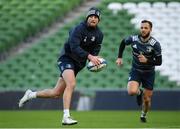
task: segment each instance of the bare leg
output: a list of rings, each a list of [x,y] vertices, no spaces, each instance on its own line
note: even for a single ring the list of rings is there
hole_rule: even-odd
[[[143,102],[142,111],[146,114],[149,110],[151,106],[151,98],[153,94],[153,91],[152,90],[144,89]]]
[[[74,90],[76,83],[75,74],[74,76],[74,71],[70,69],[68,69],[63,72],[63,77],[66,84],[66,87],[64,91],[63,99],[64,109],[70,109],[71,100],[72,94]]]
[[[72,94],[74,90],[76,82],[76,77],[75,79],[74,71],[70,69],[66,69],[63,73],[62,75],[66,85],[66,87],[64,91],[63,98],[64,113],[62,121],[63,126],[64,125],[71,125],[79,123],[77,121],[72,119],[70,116],[70,110],[69,112],[71,102]]]
[[[128,84],[127,88],[128,90],[128,94],[131,95],[137,95],[139,91],[139,83],[136,81],[129,81]]]
[[[64,79],[60,77],[57,82],[55,87],[52,89],[46,89],[41,91],[37,91],[36,97],[39,98],[57,98],[62,96],[66,86]]]
[[[76,82],[75,78],[74,71],[70,69],[68,69],[63,72],[63,78],[59,78],[56,85],[53,89],[47,89],[40,91],[37,92],[36,96],[39,98],[55,98],[59,97],[64,93],[63,97],[64,109],[69,109],[70,107],[71,100],[72,94],[74,90]]]
[[[142,112],[140,118],[141,122],[145,123],[146,121],[147,123],[146,118],[147,112],[149,111],[151,104],[151,99],[153,92],[154,91],[146,89],[145,88],[143,97]]]
[[[53,89],[46,89],[41,91],[33,92],[29,89],[25,92],[24,96],[20,99],[19,103],[19,107],[23,107],[25,103],[29,100],[33,99],[34,98],[56,98],[62,96],[62,95],[64,91],[66,86],[65,81],[61,78],[59,78],[56,85]]]

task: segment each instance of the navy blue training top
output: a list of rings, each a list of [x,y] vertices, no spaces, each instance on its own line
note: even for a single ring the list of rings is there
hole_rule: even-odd
[[[141,41],[140,35],[133,35],[131,36],[130,36],[126,38],[125,38],[123,42],[126,44],[124,45],[131,45],[132,49],[133,60],[132,63],[132,68],[138,69],[141,70],[154,70],[155,66],[155,64],[151,63],[143,63],[139,62],[138,56],[139,54],[143,54],[147,59],[152,61],[159,58],[159,56],[161,60],[161,57],[161,48],[160,44],[154,37],[150,37],[148,41],[146,42]],[[160,59],[160,62],[159,66],[161,63],[161,61]]]
[[[61,52],[60,57],[64,55],[65,55],[71,58],[81,65],[84,65],[86,62],[88,54],[97,55],[98,55],[101,48],[101,46],[103,39],[103,34],[99,28],[98,27],[94,28],[88,26],[86,21],[83,21],[72,29],[71,29],[69,33],[69,37],[64,46]]]

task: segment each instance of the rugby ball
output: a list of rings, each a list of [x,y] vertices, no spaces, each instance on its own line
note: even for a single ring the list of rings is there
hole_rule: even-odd
[[[100,62],[101,62],[100,65],[95,65],[90,61],[89,63],[88,61],[87,68],[90,72],[98,72],[104,69],[107,65],[107,61],[103,58],[99,58]]]

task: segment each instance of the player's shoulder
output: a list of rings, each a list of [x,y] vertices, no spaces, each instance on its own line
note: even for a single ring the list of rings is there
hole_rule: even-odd
[[[155,46],[160,46],[160,42],[155,38],[151,36],[149,42],[150,45]]]
[[[126,40],[130,40],[134,42],[139,40],[139,35],[131,35],[127,37],[126,36]]]
[[[79,23],[75,26],[76,31],[77,30],[84,29],[85,27],[85,23],[83,22],[81,22]]]
[[[97,26],[97,28],[96,28],[99,35],[103,36],[104,35],[101,29]]]
[[[70,30],[70,32],[79,33],[83,32],[83,31],[85,27],[83,23],[84,22],[81,22],[79,23]]]

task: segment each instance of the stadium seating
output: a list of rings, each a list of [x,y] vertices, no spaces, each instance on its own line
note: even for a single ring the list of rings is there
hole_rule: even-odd
[[[35,1],[27,0],[19,1],[21,0],[8,0],[4,1],[1,1],[0,6],[1,11],[0,12],[0,53],[2,53],[6,51],[20,43],[29,37],[35,35],[35,34],[51,24],[56,20],[62,18],[65,14],[76,6],[80,4],[81,0],[74,1],[74,0],[65,1],[57,0],[50,1],[48,0],[39,0]]]
[[[170,34],[173,32],[170,28],[176,28],[173,23],[178,23],[179,17],[171,13],[174,11],[178,12],[180,8],[172,2],[165,3],[163,2],[134,2],[132,1],[126,2],[122,0],[118,0],[114,1],[110,0],[104,0],[99,7],[102,11],[102,19],[100,25],[104,34],[104,39],[100,55],[107,60],[108,64],[106,69],[98,73],[91,73],[85,67],[77,77],[77,90],[81,90],[86,91],[85,89],[95,90],[100,89],[115,89],[126,88],[129,71],[131,67],[131,48],[127,46],[124,55],[124,65],[121,67],[117,67],[115,63],[118,53],[118,49],[121,39],[133,33],[138,33],[137,29],[139,22],[142,18],[153,18],[152,20],[154,24],[153,33],[156,38],[161,42],[163,51],[163,65],[157,68],[157,77],[155,85],[156,88],[178,88],[178,83],[179,68],[178,61],[180,61],[180,58],[176,56],[175,57],[171,56],[180,52],[180,48],[178,42],[179,38],[177,31],[176,34]],[[29,49],[23,51],[21,54],[17,55],[13,58],[1,63],[0,66],[0,90],[23,90],[28,88],[26,87],[31,87],[33,89],[41,89],[54,86],[59,75],[59,72],[56,61],[59,53],[64,43],[68,36],[68,30],[85,17],[83,16],[74,21],[71,23],[66,25],[62,28],[59,28],[58,32],[54,34],[42,39],[36,43],[32,45]],[[112,15],[112,10],[108,10],[108,4],[112,2],[120,2],[122,9],[116,13]],[[40,26],[34,21],[42,19],[37,19],[37,17],[33,17],[32,22],[26,22],[30,26]],[[48,0],[41,0],[42,4],[46,6]],[[26,31],[26,27],[19,27],[20,30]],[[40,8],[36,6],[32,6],[36,11]],[[28,11],[27,13],[30,17],[31,13],[32,12]],[[29,6],[33,4],[27,0]],[[50,15],[43,12],[43,14],[46,16]],[[171,23],[171,17],[175,21]],[[165,12],[169,15],[164,15],[163,12]],[[158,14],[152,11],[158,11]],[[9,41],[9,38],[3,40]],[[149,8],[145,12],[145,8]],[[52,5],[48,7],[53,10],[51,7]],[[1,27],[6,29],[6,26]],[[142,14],[146,12],[146,15]],[[161,30],[160,34],[158,30]],[[167,29],[167,25],[169,26]],[[32,31],[28,32],[31,33]]]

